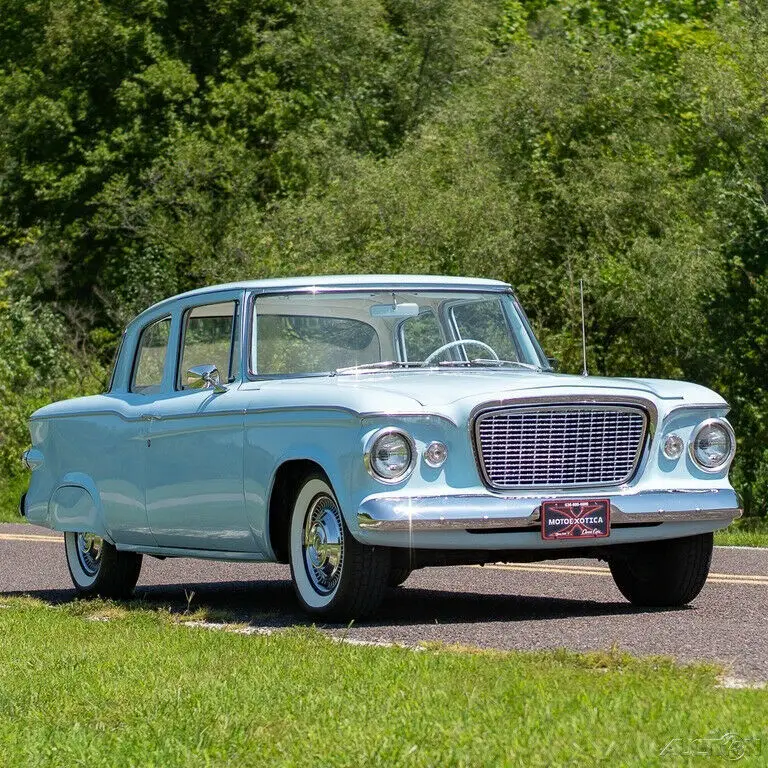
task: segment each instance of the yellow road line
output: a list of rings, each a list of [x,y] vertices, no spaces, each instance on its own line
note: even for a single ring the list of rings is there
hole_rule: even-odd
[[[492,569],[542,573],[560,573],[582,575],[610,576],[610,571],[607,567],[555,564],[522,563],[516,564],[507,564],[499,563],[482,566],[471,566],[478,568],[483,567]],[[762,586],[768,586],[768,577],[757,574],[735,574],[711,572],[707,580],[716,583],[757,585]],[[0,541],[61,542],[63,537],[59,536],[35,534],[20,534],[0,533]]]
[[[768,579],[758,576],[750,579],[739,576],[738,578],[733,578],[713,577],[710,575],[707,580],[716,583],[741,584],[753,585],[768,586]]]
[[[743,575],[739,574],[722,573],[710,572],[710,577],[720,577],[736,579],[746,579],[750,580],[755,579],[762,579],[768,581],[768,576],[764,576],[756,574]]]
[[[29,541],[52,542],[61,542],[64,538],[60,536],[51,536],[35,534],[12,534],[0,533],[0,540],[17,541]]]
[[[534,563],[510,564],[498,564],[473,567],[526,572],[549,573],[561,573],[583,575],[589,575],[610,576],[610,570],[605,567],[570,565],[551,564],[545,565]],[[709,573],[708,581],[716,583],[743,584],[768,586],[768,576],[753,574],[746,575],[738,574],[716,573]]]
[[[583,566],[575,566],[553,565],[548,566],[529,563],[522,563],[520,564],[499,564],[480,566],[474,566],[503,570],[542,572],[558,573],[556,572],[590,575],[610,575],[610,571],[606,568]]]

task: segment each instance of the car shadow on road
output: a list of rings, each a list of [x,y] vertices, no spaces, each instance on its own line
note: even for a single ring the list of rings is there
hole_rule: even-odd
[[[546,620],[624,615],[637,615],[687,609],[666,609],[636,608],[626,602],[508,594],[493,594],[404,587],[390,590],[374,618],[355,622],[356,626],[375,628],[432,624],[448,625]],[[290,582],[281,580],[259,580],[138,586],[135,600],[127,604],[145,608],[162,607],[177,612],[199,612],[215,621],[246,622],[255,627],[270,628],[316,625],[339,627],[345,625],[322,622],[307,616],[301,610]],[[73,588],[19,592],[3,592],[2,596],[30,596],[55,605],[71,601],[76,597]]]

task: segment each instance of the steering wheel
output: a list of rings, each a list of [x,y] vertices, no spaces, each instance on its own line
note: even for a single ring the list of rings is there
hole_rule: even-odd
[[[471,344],[479,346],[485,349],[492,355],[493,359],[498,361],[500,358],[493,348],[481,341],[472,339],[460,339],[442,345],[435,350],[424,360],[423,365],[425,367],[429,365],[433,360],[445,351],[460,346]]]

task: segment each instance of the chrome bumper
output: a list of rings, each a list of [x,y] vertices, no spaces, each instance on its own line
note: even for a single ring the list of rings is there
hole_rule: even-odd
[[[737,493],[730,489],[714,489],[710,491],[692,490],[657,491],[615,495],[609,494],[585,493],[583,497],[570,496],[526,497],[471,495],[452,495],[427,497],[373,496],[364,500],[358,509],[357,520],[360,529],[382,531],[421,531],[531,528],[540,524],[540,504],[544,499],[569,498],[609,498],[611,505],[611,525],[700,521],[722,521],[725,525],[742,515],[741,501]]]

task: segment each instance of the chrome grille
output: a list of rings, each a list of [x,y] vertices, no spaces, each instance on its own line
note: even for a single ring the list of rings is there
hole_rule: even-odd
[[[499,489],[604,485],[620,485],[630,479],[640,458],[646,429],[646,415],[641,409],[623,406],[567,406],[515,408],[489,411],[478,415],[475,424],[476,447],[481,468],[489,485]]]

